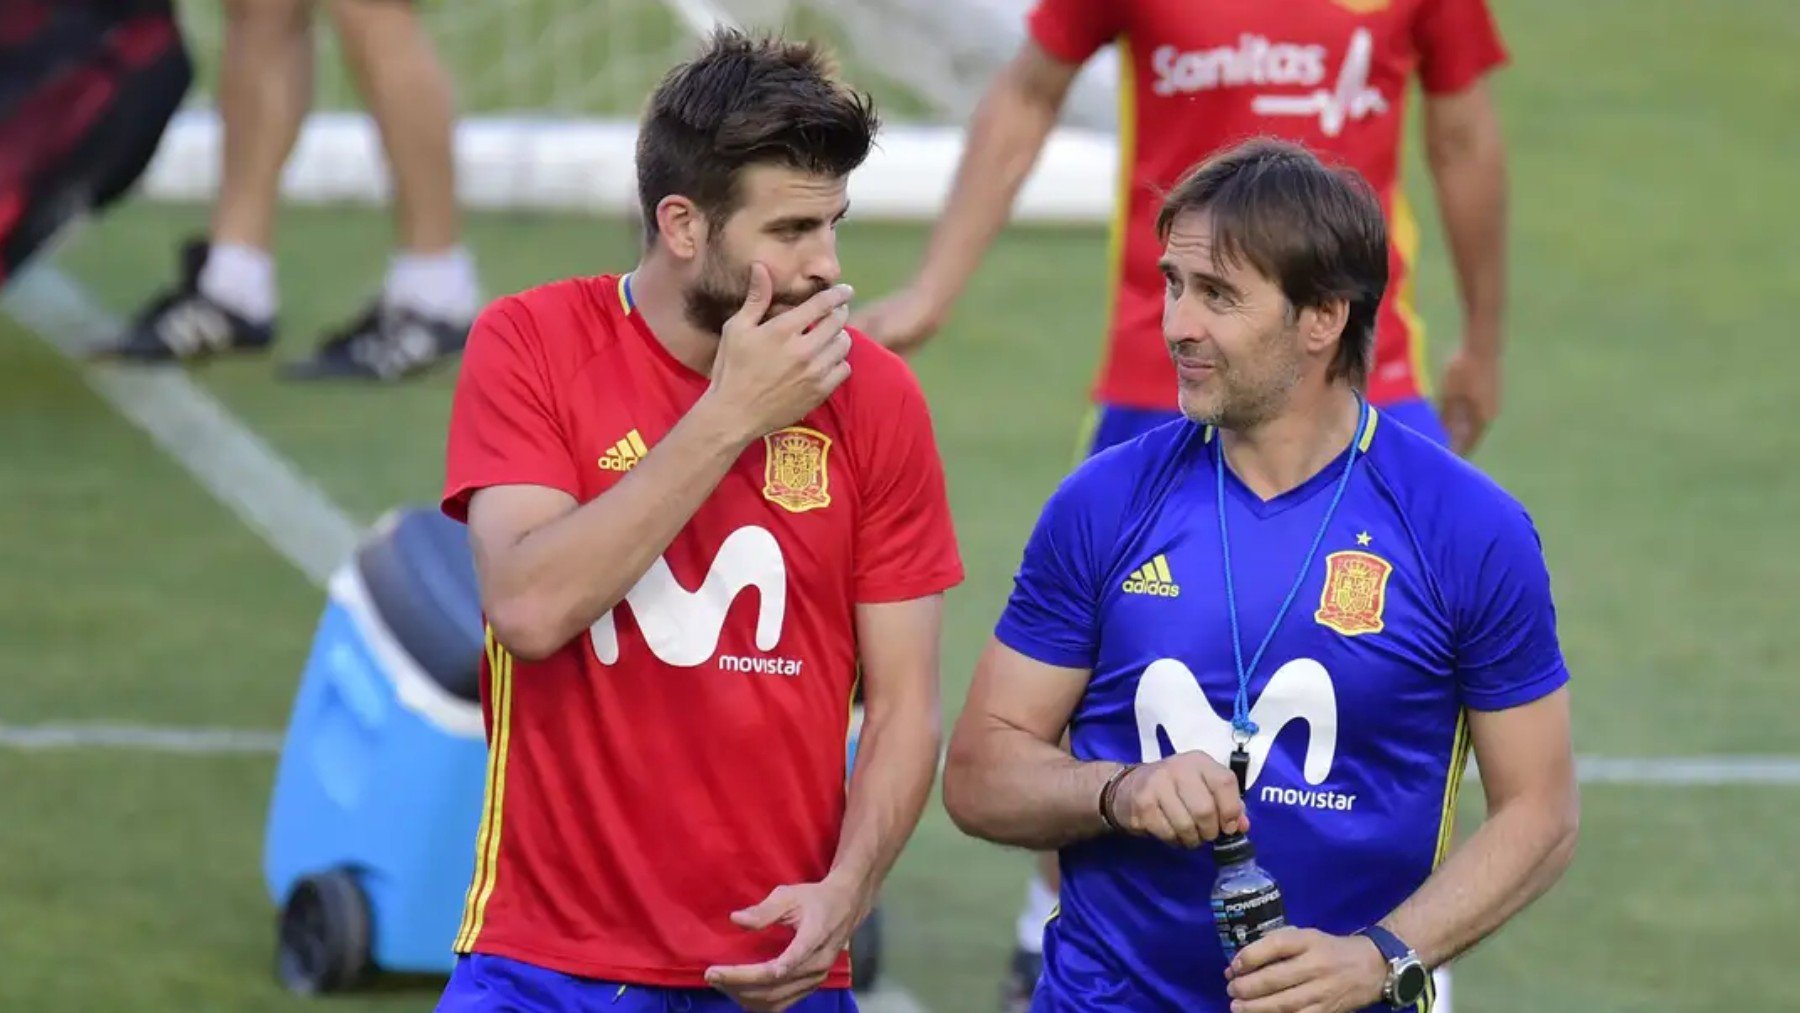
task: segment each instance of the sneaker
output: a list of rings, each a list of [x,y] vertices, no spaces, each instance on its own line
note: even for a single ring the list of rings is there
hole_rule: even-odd
[[[1003,1013],[1029,1013],[1034,991],[1042,971],[1042,955],[1015,948],[1008,975],[1003,984],[999,1010]]]
[[[393,382],[417,375],[462,353],[471,324],[430,318],[411,310],[386,307],[378,299],[338,334],[328,337],[311,358],[285,365],[280,373],[284,379],[296,380],[356,379]]]
[[[132,320],[125,332],[112,343],[94,350],[95,356],[146,362],[198,361],[226,352],[265,352],[276,338],[273,322],[253,322],[200,293],[198,285],[199,274],[207,259],[208,245],[204,240],[189,240],[181,250],[181,276],[176,286],[156,298]]]

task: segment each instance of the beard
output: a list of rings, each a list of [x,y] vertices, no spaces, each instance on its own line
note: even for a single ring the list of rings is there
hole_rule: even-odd
[[[1221,358],[1206,389],[1191,389],[1184,385],[1179,392],[1179,406],[1184,415],[1196,423],[1241,431],[1261,425],[1280,415],[1304,374],[1305,358],[1300,346],[1297,326],[1283,324],[1258,340],[1256,350],[1241,367]]]
[[[741,310],[749,294],[750,267],[748,262],[740,262],[728,255],[719,243],[709,242],[703,257],[699,277],[683,292],[684,314],[690,324],[708,333],[720,336],[726,323]],[[804,282],[799,290],[777,291],[762,319],[766,320],[806,301],[829,287],[824,281]]]

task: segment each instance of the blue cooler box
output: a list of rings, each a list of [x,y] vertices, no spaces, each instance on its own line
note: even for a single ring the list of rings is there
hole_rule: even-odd
[[[477,694],[484,628],[465,528],[430,508],[411,508],[392,513],[376,526],[330,580],[329,595],[298,690],[275,780],[265,839],[264,872],[269,894],[281,910],[277,971],[284,984],[296,992],[328,992],[355,986],[373,969],[449,974],[481,814],[487,755]]]

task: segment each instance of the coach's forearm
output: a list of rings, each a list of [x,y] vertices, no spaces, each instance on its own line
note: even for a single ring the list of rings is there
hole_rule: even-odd
[[[944,803],[955,824],[969,835],[997,843],[1045,851],[1109,831],[1098,810],[1099,795],[1106,782],[1122,765],[1113,761],[1091,762],[1077,760],[1064,750],[1022,730],[991,720],[979,732],[958,738],[948,755],[943,788]]]
[[[704,398],[611,489],[573,511],[528,532],[497,557],[485,576],[484,608],[498,638],[517,656],[531,661],[554,653],[621,601],[707,498],[748,445],[749,439]]]
[[[935,695],[927,699],[928,707],[876,707],[865,715],[847,793],[845,820],[829,876],[852,887],[866,906],[873,903],[873,897],[916,827],[936,774],[941,738]]]
[[[1451,104],[1428,107],[1426,132],[1428,160],[1434,177],[1441,216],[1463,306],[1465,350],[1480,355],[1497,358],[1501,349],[1506,280],[1507,179],[1504,144],[1496,114],[1485,98],[1475,101],[1452,100]]]
[[[1032,79],[1025,64],[1016,61],[998,75],[973,114],[961,158],[945,206],[932,233],[914,283],[942,314],[953,303],[1010,215],[1013,202],[1037,160],[1056,121],[1064,92]]]
[[[1551,887],[1571,863],[1578,832],[1577,808],[1573,801],[1520,799],[1494,812],[1412,896],[1381,923],[1410,944],[1428,966],[1436,967],[1459,955],[1490,934]]]

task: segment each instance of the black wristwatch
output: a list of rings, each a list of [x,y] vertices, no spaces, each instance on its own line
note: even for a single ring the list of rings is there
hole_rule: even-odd
[[[1376,924],[1356,933],[1371,940],[1388,963],[1388,973],[1383,986],[1382,999],[1390,1008],[1403,1009],[1414,1006],[1425,993],[1430,974],[1413,950],[1393,933]]]

